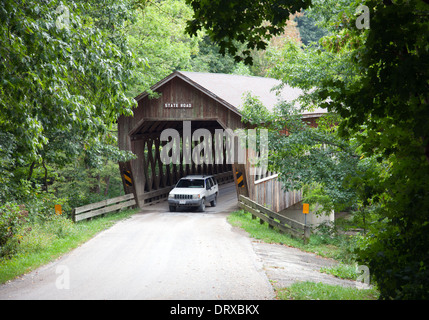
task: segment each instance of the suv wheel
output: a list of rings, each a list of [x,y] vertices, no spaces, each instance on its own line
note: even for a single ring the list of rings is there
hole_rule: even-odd
[[[217,194],[216,192],[214,199],[210,202],[211,206],[211,207],[215,207],[217,203]]]
[[[176,211],[176,207],[174,206],[169,206],[170,213],[171,212],[175,212]]]
[[[203,212],[205,211],[205,199],[203,198],[201,203],[198,209],[198,211]]]

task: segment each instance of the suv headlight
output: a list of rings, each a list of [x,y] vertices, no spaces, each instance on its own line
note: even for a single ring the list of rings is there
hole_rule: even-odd
[[[198,194],[194,195],[193,194],[193,199],[200,199],[200,195]]]
[[[169,194],[168,197],[168,199],[174,199],[174,195],[173,194]]]

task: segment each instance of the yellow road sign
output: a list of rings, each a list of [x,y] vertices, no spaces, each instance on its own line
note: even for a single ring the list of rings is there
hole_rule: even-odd
[[[238,187],[243,188],[244,186],[243,176],[242,173],[237,171],[236,174]]]
[[[62,213],[62,206],[60,205],[55,205],[55,211],[56,215],[61,215]]]
[[[303,203],[303,214],[309,214],[309,204],[307,203]]]
[[[133,185],[132,183],[131,172],[129,171],[124,171],[123,174],[125,181],[125,183],[126,185],[131,187]]]

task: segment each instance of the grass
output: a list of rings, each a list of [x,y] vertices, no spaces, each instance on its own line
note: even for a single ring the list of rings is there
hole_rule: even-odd
[[[79,246],[93,237],[98,233],[110,227],[119,220],[125,219],[138,211],[136,209],[120,211],[119,213],[106,215],[105,217],[98,217],[91,220],[74,223],[71,220],[61,216],[54,216],[53,218],[43,222],[35,223],[24,228],[31,228],[20,240],[15,251],[15,254],[8,259],[0,258],[0,284],[33,270],[56,259],[66,253]]]
[[[353,243],[349,238],[341,236],[334,237],[328,232],[323,231],[318,234],[312,234],[309,241],[306,245],[303,240],[294,238],[287,234],[281,233],[278,230],[269,228],[267,223],[260,224],[258,219],[252,219],[251,214],[242,210],[231,213],[228,217],[228,220],[231,225],[241,228],[248,232],[251,237],[267,243],[275,243],[297,248],[307,252],[311,252],[323,257],[335,259],[340,262],[337,266],[327,268],[323,268],[319,271],[344,279],[357,280],[356,266],[351,251]],[[320,300],[372,300],[377,299],[379,294],[376,289],[363,290],[355,288],[351,288],[320,283],[304,282],[298,282],[286,288],[275,288],[278,299],[309,300],[307,299]]]
[[[356,271],[356,265],[350,265],[341,263],[337,265],[332,267],[321,268],[320,271],[321,272],[325,273],[330,274],[339,278],[344,279],[356,280],[358,276],[358,274]]]
[[[275,229],[269,228],[267,223],[261,224],[259,223],[259,219],[252,219],[251,214],[242,210],[231,213],[227,218],[231,225],[242,228],[249,233],[251,237],[267,243],[277,243],[296,248],[309,252],[312,252],[324,257],[336,259],[341,256],[341,250],[340,248],[325,241],[321,241],[317,236],[312,235],[310,239],[309,243],[305,244],[303,240],[294,238],[287,234],[281,233]]]
[[[277,290],[277,298],[281,300],[374,300],[378,298],[379,294],[376,289],[359,289],[351,287],[345,287],[321,283],[307,282],[296,282],[289,287],[283,288]]]

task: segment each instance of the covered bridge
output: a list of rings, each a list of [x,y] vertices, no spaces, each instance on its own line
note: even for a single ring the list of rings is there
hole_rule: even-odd
[[[150,91],[141,94],[135,98],[138,104],[132,117],[121,116],[118,120],[118,128],[119,146],[121,150],[129,150],[137,155],[137,159],[120,164],[125,193],[134,193],[138,206],[142,207],[148,203],[165,199],[171,189],[181,177],[191,174],[208,174],[216,176],[219,183],[235,180],[237,194],[242,194],[274,211],[278,212],[302,200],[300,191],[284,192],[275,174],[258,171],[256,175],[250,173],[251,165],[249,161],[256,154],[249,152],[240,159],[238,138],[230,134],[237,129],[247,129],[241,121],[242,115],[240,111],[243,101],[243,95],[248,92],[257,97],[270,111],[281,99],[290,101],[298,97],[302,91],[286,86],[278,94],[271,89],[281,83],[276,79],[236,75],[188,72],[176,71],[152,87]],[[203,140],[209,137],[210,141],[202,153],[194,151]],[[306,118],[315,118],[320,117],[322,110],[302,115]],[[202,154],[204,159],[195,159],[194,154]],[[181,136],[176,140],[172,139],[175,133]],[[170,143],[168,152],[162,150]]]

